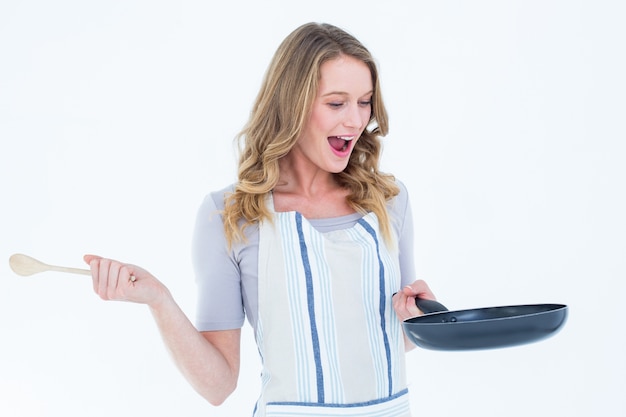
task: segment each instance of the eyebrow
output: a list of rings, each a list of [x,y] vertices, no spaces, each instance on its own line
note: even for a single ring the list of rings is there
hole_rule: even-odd
[[[343,96],[349,95],[349,93],[340,91],[333,91],[322,95],[321,97],[324,97],[334,95],[345,95]],[[360,97],[370,94],[374,94],[372,93],[375,91],[371,90],[361,95]]]

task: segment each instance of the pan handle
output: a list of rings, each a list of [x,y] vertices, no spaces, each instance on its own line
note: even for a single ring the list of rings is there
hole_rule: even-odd
[[[425,314],[449,311],[446,307],[440,303],[434,300],[425,299],[421,298],[416,298],[415,301],[418,308]]]

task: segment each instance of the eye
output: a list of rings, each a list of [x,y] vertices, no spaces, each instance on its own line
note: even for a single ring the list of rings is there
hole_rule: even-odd
[[[344,103],[342,102],[331,102],[327,104],[332,108],[338,108],[342,107]]]
[[[364,100],[359,102],[359,105],[363,107],[367,107],[371,106],[372,102],[370,98],[369,100]]]

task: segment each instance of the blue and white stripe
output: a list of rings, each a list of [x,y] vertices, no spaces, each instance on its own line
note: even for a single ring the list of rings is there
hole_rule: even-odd
[[[400,281],[397,254],[379,237],[377,217],[372,214],[366,215],[351,228],[321,234],[298,212],[276,213],[274,225],[262,225],[259,252],[259,318],[256,331],[260,350],[281,350],[264,356],[263,390],[256,416],[312,415],[365,416],[409,416],[408,400],[399,394],[405,390],[403,337],[400,324],[391,305],[391,294],[399,289]]]

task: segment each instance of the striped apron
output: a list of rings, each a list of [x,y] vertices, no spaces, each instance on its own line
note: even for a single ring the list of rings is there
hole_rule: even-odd
[[[258,296],[259,313],[256,331],[257,342],[263,365],[261,394],[254,411],[254,417],[319,416],[402,417],[411,416],[405,374],[403,332],[391,304],[391,296],[401,286],[397,249],[388,247],[380,235],[377,217],[372,213],[365,215],[351,228],[324,233],[319,232],[299,213],[293,212],[274,213],[274,221],[260,224]]]

